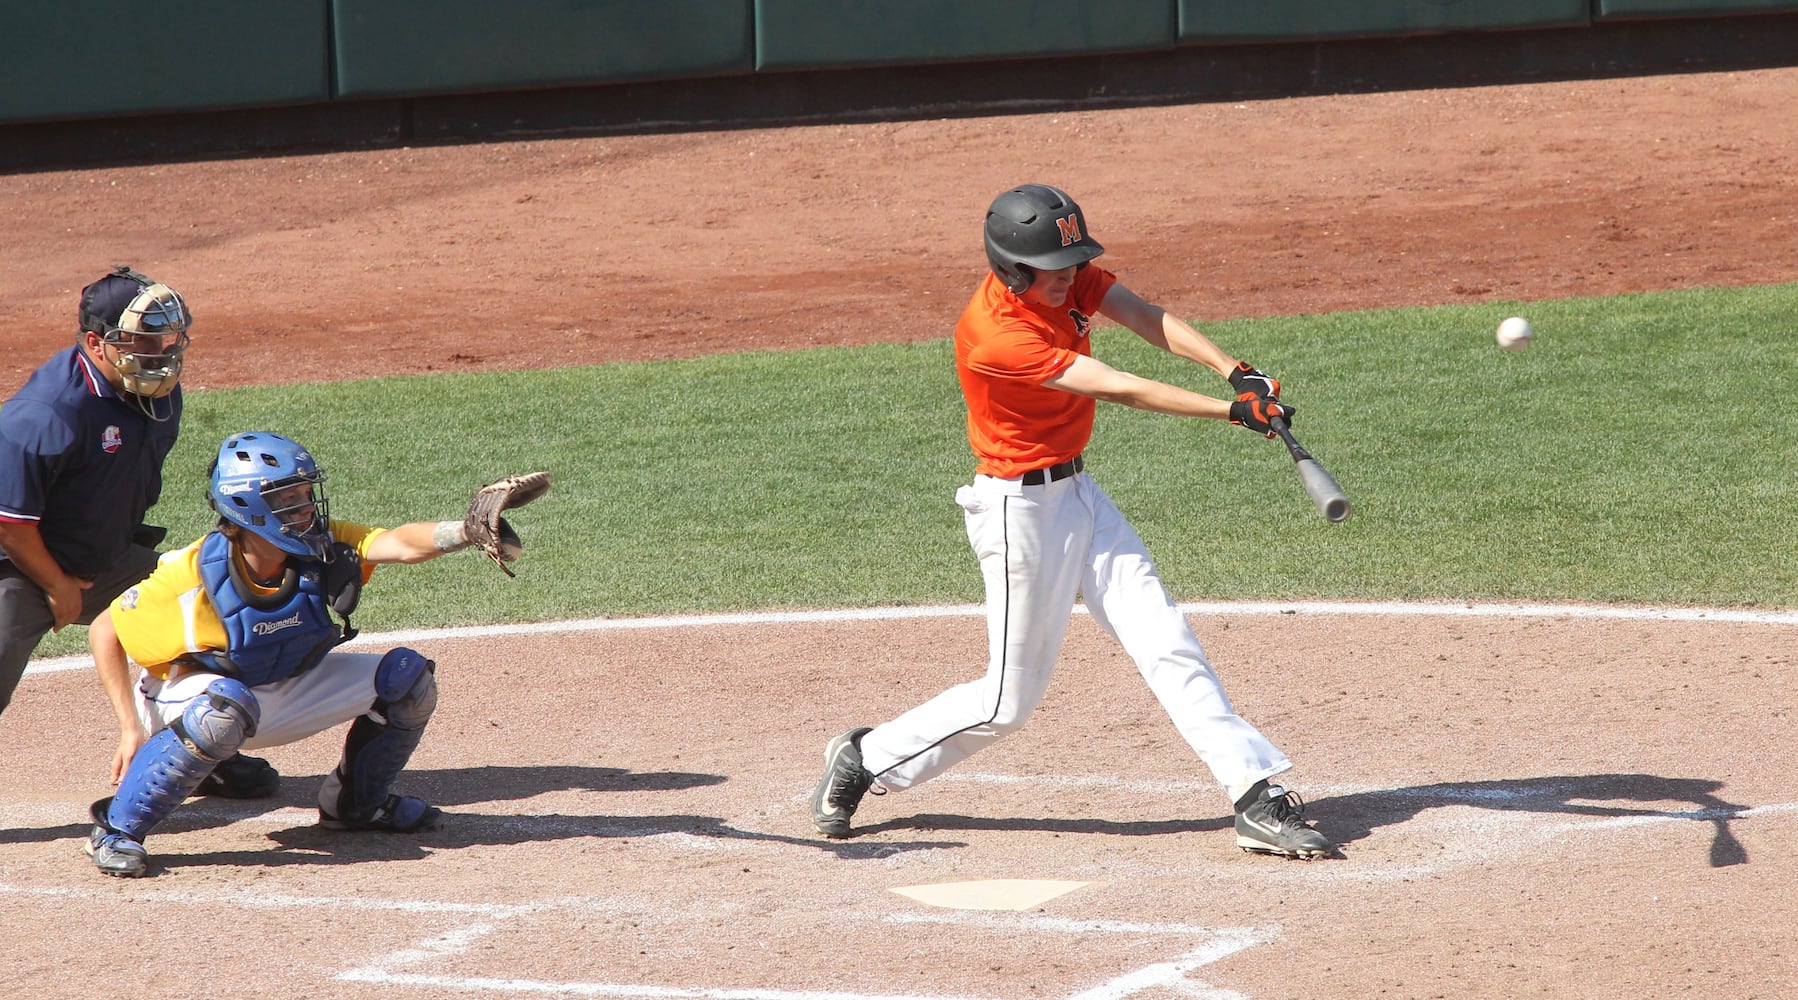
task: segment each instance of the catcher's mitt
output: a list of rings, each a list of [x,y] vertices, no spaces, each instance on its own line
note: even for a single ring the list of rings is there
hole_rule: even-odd
[[[464,523],[469,543],[488,555],[510,578],[516,575],[506,564],[516,560],[523,547],[522,539],[502,515],[504,511],[530,503],[548,491],[550,484],[550,473],[537,472],[525,475],[509,476],[483,486],[473,495]]]

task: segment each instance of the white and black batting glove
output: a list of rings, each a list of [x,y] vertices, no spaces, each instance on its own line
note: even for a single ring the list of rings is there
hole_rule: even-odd
[[[1280,417],[1290,425],[1297,409],[1290,404],[1266,397],[1251,396],[1231,402],[1229,414],[1231,423],[1243,426],[1271,438],[1276,436],[1271,424],[1272,419]]]
[[[1239,361],[1235,369],[1230,372],[1228,378],[1238,400],[1246,400],[1252,398],[1277,398],[1281,390],[1281,382],[1245,362]]]

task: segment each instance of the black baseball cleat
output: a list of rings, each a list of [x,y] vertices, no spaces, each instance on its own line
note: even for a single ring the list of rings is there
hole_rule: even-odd
[[[1263,780],[1255,785],[1236,805],[1235,827],[1238,845],[1246,851],[1304,859],[1327,857],[1335,851],[1335,844],[1303,820],[1304,804],[1298,795]]]
[[[390,794],[385,800],[367,813],[336,816],[327,812],[321,807],[319,811],[319,825],[327,829],[405,833],[433,829],[438,826],[443,815],[441,810],[416,797]]]
[[[818,831],[829,837],[839,839],[849,837],[851,819],[863,796],[872,784],[873,777],[863,766],[859,745],[861,738],[871,731],[870,726],[850,730],[830,740],[824,751],[825,769],[811,799],[814,823]]]
[[[110,826],[106,818],[113,798],[107,797],[93,803],[89,813],[95,824],[81,847],[102,874],[124,878],[138,878],[146,875],[149,867],[147,851],[141,842]]]
[[[196,796],[206,795],[234,799],[256,799],[270,797],[278,790],[280,777],[278,771],[264,759],[249,756],[239,753],[225,759],[200,783],[192,794]]]

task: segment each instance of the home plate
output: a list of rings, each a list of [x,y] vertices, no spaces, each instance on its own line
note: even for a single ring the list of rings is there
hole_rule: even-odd
[[[978,910],[1026,910],[1040,905],[1079,888],[1100,883],[1079,881],[1013,879],[999,879],[900,887],[895,887],[891,891],[927,905],[955,909]]]

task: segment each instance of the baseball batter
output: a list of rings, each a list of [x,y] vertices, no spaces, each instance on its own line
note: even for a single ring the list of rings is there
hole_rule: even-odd
[[[497,512],[530,501],[548,488],[548,474],[509,478],[478,490],[463,521],[413,522],[388,531],[329,517],[324,471],[305,447],[277,434],[249,431],[225,439],[212,466],[208,498],[220,525],[191,546],[164,555],[150,576],[115,599],[89,630],[96,667],[121,728],[111,773],[118,792],[92,805],[94,826],[83,848],[103,874],[142,877],[150,867],[143,839],[222,762],[240,749],[284,745],[349,722],[342,757],[318,793],[320,824],[338,830],[408,832],[434,826],[442,812],[421,799],[390,791],[418,744],[438,702],[433,662],[410,648],[395,648],[383,654],[336,652],[334,648],[356,634],[349,620],[377,564],[423,562],[474,544],[502,562],[515,559],[522,544]],[[127,674],[132,660],[144,670],[134,690]]]
[[[1300,798],[1269,780],[1292,767],[1286,755],[1234,710],[1198,640],[1169,597],[1139,536],[1084,467],[1098,399],[1177,416],[1228,420],[1271,437],[1271,418],[1292,419],[1295,408],[1279,400],[1280,382],[1228,355],[1192,327],[1132,292],[1093,261],[1103,252],[1078,205],[1058,188],[1031,183],[1000,194],[986,213],[985,242],[990,268],[955,327],[955,355],[977,475],[956,494],[985,583],[989,660],[985,677],[956,686],[881,726],[851,729],[826,744],[824,773],[812,797],[814,823],[827,837],[849,837],[852,817],[868,789],[901,791],[928,780],[1024,724],[1047,690],[1077,595],[1083,595],[1094,620],[1121,643],[1175,726],[1234,802],[1237,843],[1246,850],[1306,859],[1333,854],[1333,843],[1304,820]],[[1228,377],[1235,399],[1223,400],[1119,371],[1092,357],[1089,332],[1098,315],[1125,326],[1148,342]]]

